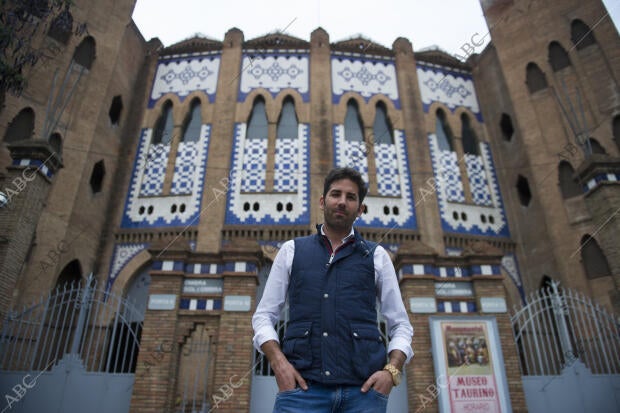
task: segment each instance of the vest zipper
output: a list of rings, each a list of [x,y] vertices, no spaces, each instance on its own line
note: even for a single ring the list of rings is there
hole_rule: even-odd
[[[334,258],[335,254],[336,251],[333,251],[330,256],[328,263],[328,266],[331,265],[332,262]]]

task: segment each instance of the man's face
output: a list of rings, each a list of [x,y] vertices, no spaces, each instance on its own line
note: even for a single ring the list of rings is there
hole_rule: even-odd
[[[320,197],[320,206],[324,213],[324,219],[327,226],[337,230],[350,230],[356,218],[362,214],[362,206],[359,201],[358,190],[358,186],[352,181],[346,178],[333,182],[325,196]]]

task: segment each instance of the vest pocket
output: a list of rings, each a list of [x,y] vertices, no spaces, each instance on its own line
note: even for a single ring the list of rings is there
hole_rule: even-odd
[[[312,351],[310,343],[311,330],[312,322],[291,323],[286,330],[283,341],[282,350],[288,361],[298,370],[310,368],[312,364]]]
[[[353,370],[360,380],[365,380],[375,372],[382,369],[386,363],[387,357],[386,348],[379,330],[375,324],[369,324],[351,323],[351,332],[353,345],[352,360]]]

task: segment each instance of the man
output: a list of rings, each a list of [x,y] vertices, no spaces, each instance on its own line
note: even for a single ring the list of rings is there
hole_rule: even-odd
[[[279,390],[274,407],[274,413],[312,413],[335,412],[346,413],[385,412],[388,396],[393,386],[398,384],[404,363],[412,358],[411,340],[413,333],[400,293],[394,268],[388,254],[381,246],[363,239],[353,228],[353,222],[361,215],[367,188],[360,174],[352,168],[339,168],[331,171],[325,179],[320,207],[324,214],[324,225],[317,226],[318,234],[286,241],[275,258],[261,301],[253,317],[254,346],[267,357],[275,374]],[[274,326],[287,298],[289,305],[289,321],[281,348]],[[377,327],[377,299],[386,322],[390,338],[388,364],[385,346]]]

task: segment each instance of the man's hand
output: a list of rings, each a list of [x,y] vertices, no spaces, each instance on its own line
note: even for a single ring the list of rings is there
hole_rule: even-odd
[[[292,390],[295,389],[297,383],[304,390],[308,389],[306,382],[299,373],[284,356],[281,357],[274,363],[270,365],[274,371],[279,390],[280,391]]]
[[[365,393],[371,388],[380,393],[386,396],[388,396],[393,386],[393,381],[391,373],[385,370],[381,370],[372,374],[366,381],[362,386],[361,391]]]
[[[294,390],[298,383],[303,390],[308,390],[307,383],[295,368],[290,363],[282,352],[277,342],[273,340],[270,340],[262,344],[261,348],[268,359],[275,374],[277,384],[278,384],[279,391]]]

